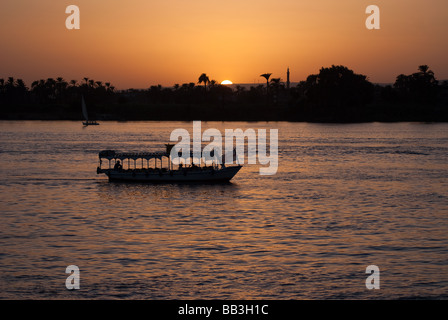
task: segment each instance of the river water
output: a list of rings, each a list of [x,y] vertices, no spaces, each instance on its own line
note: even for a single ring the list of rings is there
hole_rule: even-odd
[[[279,129],[279,169],[275,176],[259,176],[259,165],[246,165],[229,184],[147,184],[109,183],[106,177],[97,175],[98,151],[105,149],[128,151],[158,151],[168,142],[172,129],[183,128],[192,131],[192,122],[106,122],[85,128],[78,122],[2,121],[0,127],[0,299],[354,299],[448,299],[448,124],[403,123],[387,124],[380,123],[339,125],[275,122],[202,122],[202,128],[231,129]],[[66,268],[71,264],[80,268],[80,290],[66,290]],[[380,269],[380,290],[366,289],[366,268],[374,264]]]

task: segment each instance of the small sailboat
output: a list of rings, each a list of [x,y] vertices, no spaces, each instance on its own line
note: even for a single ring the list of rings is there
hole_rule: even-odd
[[[88,117],[87,109],[84,98],[82,95],[82,111],[85,121],[83,121],[83,125],[85,126],[94,125],[99,125],[99,123],[93,120],[89,120]]]

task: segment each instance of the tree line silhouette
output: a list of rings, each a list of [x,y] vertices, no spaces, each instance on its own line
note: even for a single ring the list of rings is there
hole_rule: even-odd
[[[61,77],[36,80],[28,88],[22,79],[0,79],[0,119],[78,120],[82,120],[81,97],[83,96],[88,106],[90,119],[99,120],[197,120],[236,121],[290,121],[335,122],[398,121],[448,121],[448,81],[439,82],[427,65],[419,66],[416,73],[408,75],[400,74],[393,85],[380,85],[371,83],[365,75],[357,74],[346,66],[333,66],[320,69],[318,74],[309,75],[307,79],[289,88],[281,78],[271,78],[271,73],[261,74],[267,83],[248,87],[239,85],[233,86],[221,85],[204,73],[200,75],[197,82],[176,84],[172,87],[164,87],[155,84],[146,89],[136,89],[118,90],[108,82],[96,81],[87,77],[79,81],[75,80],[67,81]]]

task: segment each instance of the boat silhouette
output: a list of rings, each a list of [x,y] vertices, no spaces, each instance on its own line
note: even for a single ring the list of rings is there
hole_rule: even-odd
[[[202,166],[200,161],[199,165],[186,165],[180,164],[176,167],[171,160],[170,152],[173,145],[166,145],[166,152],[142,152],[138,153],[116,152],[113,150],[104,150],[99,153],[99,165],[97,169],[97,174],[104,174],[109,177],[109,181],[124,181],[147,182],[229,182],[239,171],[243,165],[226,165],[213,162],[212,165],[206,165]],[[102,168],[103,160],[108,161],[108,168]],[[154,167],[149,166],[149,160],[154,160]],[[122,168],[126,160],[128,162],[127,169]],[[192,152],[189,158],[193,158]],[[131,160],[133,161],[133,167],[132,169]]]

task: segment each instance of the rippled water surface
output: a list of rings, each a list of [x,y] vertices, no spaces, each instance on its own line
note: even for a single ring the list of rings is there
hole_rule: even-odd
[[[448,298],[448,124],[368,124],[334,125],[291,123],[202,123],[203,129],[250,128],[274,128],[279,130],[279,170],[276,176],[259,176],[257,165],[245,166],[229,184],[206,185],[109,183],[105,176],[97,176],[96,171],[99,150],[144,151],[161,149],[175,127],[192,131],[192,124],[187,122],[105,122],[98,126],[83,128],[80,122],[0,122],[0,298],[36,299],[347,299]],[[65,267],[76,264],[81,270],[81,290],[70,291],[65,288]],[[369,264],[380,267],[380,290],[366,290],[366,268]]]

